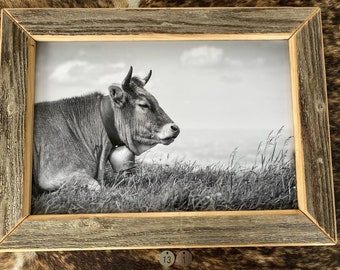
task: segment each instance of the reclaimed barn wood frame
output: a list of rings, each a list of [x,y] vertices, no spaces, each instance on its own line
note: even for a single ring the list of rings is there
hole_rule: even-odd
[[[243,246],[332,245],[336,242],[335,210],[332,173],[327,102],[320,8],[212,8],[206,9],[2,9],[0,119],[0,227],[0,251],[123,249],[212,247]],[[298,205],[298,209],[284,210],[199,212],[148,213],[43,215],[30,215],[34,98],[35,48],[38,42],[59,41],[123,41],[127,40],[287,40],[289,48],[293,105]]]

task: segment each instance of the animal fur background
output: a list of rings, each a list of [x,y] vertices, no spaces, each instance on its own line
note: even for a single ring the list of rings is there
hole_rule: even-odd
[[[286,1],[282,0],[197,0],[140,0],[132,0],[128,1],[122,0],[64,0],[39,0],[35,1],[25,0],[0,0],[0,7],[129,7],[195,7],[238,6],[242,7],[265,6],[319,6],[322,11],[327,79],[332,150],[333,158],[338,231],[340,231],[340,113],[340,2],[336,0],[309,0],[305,1],[299,0]],[[189,251],[193,254],[194,260],[188,269],[330,269],[340,269],[340,245],[330,247],[278,247],[256,248],[237,248],[193,249]],[[134,251],[93,251],[61,252],[13,253],[0,253],[0,269],[32,270],[53,269],[132,269],[163,269],[158,262],[157,257],[160,251],[156,250],[138,250]],[[174,266],[169,269],[185,269],[182,267]]]

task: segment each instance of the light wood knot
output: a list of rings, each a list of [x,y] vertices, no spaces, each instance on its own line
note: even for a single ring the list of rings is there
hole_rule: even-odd
[[[317,103],[316,106],[317,111],[319,112],[323,112],[325,109],[325,105],[322,103]]]
[[[100,225],[98,221],[91,219],[77,219],[79,220],[75,220],[73,224],[73,227],[77,228],[82,231],[91,231],[95,230],[100,229],[101,226]]]
[[[317,163],[323,165],[324,164],[323,160],[324,159],[320,157],[317,159]]]
[[[7,106],[7,112],[9,116],[14,115],[17,111],[17,104],[16,106],[15,102],[9,102]]]

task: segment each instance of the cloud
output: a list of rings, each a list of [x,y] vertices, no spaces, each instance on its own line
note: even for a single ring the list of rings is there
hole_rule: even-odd
[[[128,70],[126,63],[122,62],[112,63],[105,63],[92,62],[81,60],[70,60],[61,63],[55,67],[48,78],[48,82],[57,83],[63,85],[73,85],[77,84],[86,86],[92,86],[96,87],[105,85],[105,89],[109,85],[114,82],[119,82],[125,77]]]
[[[249,59],[243,59],[243,60],[227,57],[224,60],[224,65],[228,67],[240,68],[245,67],[260,67],[266,64],[267,60],[266,62],[266,58],[258,56],[260,57],[257,57]]]
[[[247,68],[260,67],[266,64],[266,59],[260,56],[253,58],[245,58],[241,55],[227,55],[224,51],[224,49],[212,46],[202,46],[196,47],[186,50],[181,54],[180,59],[181,64],[186,67],[197,67],[201,68],[210,67],[216,67],[239,68]]]
[[[227,82],[229,84],[239,83],[243,81],[243,78],[241,74],[233,72],[227,71],[223,74],[220,77],[220,78],[223,82]]]
[[[224,65],[228,67],[241,67],[245,64],[240,60],[232,59],[228,57],[227,56],[224,60]]]
[[[97,80],[96,78],[98,84],[104,86],[105,89],[110,85],[113,83],[120,83],[127,74],[128,72],[128,68],[126,63],[124,62],[119,62],[115,63],[103,64],[98,64],[97,68],[96,68],[98,75],[96,76]]]
[[[267,60],[263,57],[257,57],[255,58],[251,60],[250,60],[249,64],[253,66],[261,66],[265,65],[266,61]]]
[[[87,70],[91,69],[91,64],[85,61],[77,60],[70,60],[59,65],[54,69],[48,79],[59,82],[68,81],[73,81],[77,80],[77,78],[74,73],[78,73],[79,69],[83,69],[81,70],[87,69]]]
[[[115,63],[109,64],[109,68],[111,68],[113,70],[118,70],[120,71],[124,69],[125,71],[125,69],[128,70],[127,65],[126,63],[122,62],[119,62]]]
[[[215,47],[211,46],[199,46],[186,50],[181,54],[180,59],[181,64],[186,67],[197,67],[201,68],[210,67],[216,67],[239,68],[247,68],[260,67],[265,65],[267,61],[266,61],[265,57],[258,56],[258,57],[248,59],[243,57],[242,55],[227,55],[222,48]]]
[[[186,50],[181,54],[180,59],[181,63],[183,66],[192,67],[212,67],[220,64],[223,60],[223,56],[224,54],[223,49],[218,48],[211,46],[199,46],[201,47],[196,47]]]

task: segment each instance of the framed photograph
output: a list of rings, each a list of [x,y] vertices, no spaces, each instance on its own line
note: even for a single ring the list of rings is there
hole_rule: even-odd
[[[0,214],[1,234],[0,251],[51,250],[177,248],[244,246],[334,245],[336,241],[335,213],[320,8],[204,8],[198,9],[3,9],[1,16],[1,157]]]

